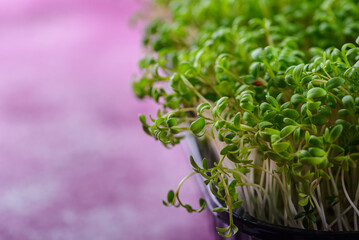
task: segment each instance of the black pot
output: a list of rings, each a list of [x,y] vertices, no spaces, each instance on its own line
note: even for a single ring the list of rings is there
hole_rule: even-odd
[[[258,220],[250,216],[243,208],[233,213],[233,218],[235,225],[239,228],[239,232],[233,237],[230,239],[247,240],[259,240],[263,239],[274,240],[333,240],[359,240],[359,231],[355,232],[343,231],[339,232],[319,231],[299,229],[266,223]],[[199,141],[192,136],[187,136],[187,148],[199,166],[203,158],[207,158],[209,163],[217,160],[217,156],[206,142]],[[199,176],[198,178],[202,192],[207,203],[207,208],[211,210],[222,205],[216,197],[212,195],[208,187],[203,182],[202,176]],[[224,212],[217,212],[213,213],[215,225],[221,227],[229,223],[229,211]],[[221,238],[218,234],[218,238],[221,239]]]

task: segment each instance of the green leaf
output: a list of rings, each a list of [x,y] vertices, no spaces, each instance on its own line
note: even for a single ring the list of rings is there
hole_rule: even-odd
[[[326,84],[326,89],[329,89],[327,90],[331,89],[336,88],[342,85],[345,81],[343,78],[339,77],[336,77],[332,78],[329,80],[328,81]]]
[[[208,162],[206,158],[203,158],[202,163],[203,170],[204,169],[206,169],[207,171],[208,167]]]
[[[166,122],[167,126],[170,127],[176,126],[178,123],[177,119],[173,118],[169,118]]]
[[[298,193],[298,196],[302,198],[309,196],[308,195],[304,193]]]
[[[301,218],[305,216],[306,213],[305,212],[301,212],[297,214],[294,218],[296,220]]]
[[[299,205],[304,207],[304,206],[308,205],[309,200],[309,196],[306,197],[298,201],[298,203]]]
[[[234,126],[238,129],[240,129],[241,119],[241,114],[239,111],[235,116],[233,122]]]
[[[293,139],[296,144],[298,144],[300,139],[300,132],[301,132],[300,128],[297,128],[293,133]]]
[[[304,157],[306,158],[301,158],[300,160],[302,163],[311,165],[316,166],[324,162],[325,160],[325,158],[323,157]]]
[[[319,148],[313,147],[312,147],[308,149],[310,154],[313,156],[318,157],[323,157],[326,153],[327,152]]]
[[[284,138],[290,135],[297,127],[298,126],[287,126],[283,128],[280,133],[280,137],[283,138]]]
[[[299,82],[299,81],[301,77],[304,65],[305,64],[301,64],[297,66],[296,66],[293,71],[292,75],[295,81],[298,82]]]
[[[321,103],[322,102],[318,101],[316,102],[308,102],[307,104],[307,108],[312,111],[316,110],[320,107]]]
[[[298,125],[298,123],[292,119],[288,118],[284,118],[283,121],[285,124],[292,125]]]
[[[295,109],[286,109],[282,111],[282,113],[284,116],[295,120],[295,119],[299,118],[300,115],[299,114]]]
[[[235,202],[232,204],[232,208],[235,209],[241,206],[243,202],[243,200],[238,200],[240,201]]]
[[[314,147],[324,148],[323,147],[323,139],[322,137],[310,136],[309,140],[309,144]]]
[[[276,99],[275,98],[271,96],[267,96],[266,99],[268,103],[269,103],[276,108],[279,108],[279,105]]]
[[[261,121],[263,122],[258,123],[258,126],[260,130],[261,130],[266,127],[268,127],[274,125],[270,122],[266,121]]]
[[[278,135],[279,136],[280,135],[280,131],[277,130],[272,128],[265,128],[264,131],[269,134],[272,135]]]
[[[167,195],[167,201],[169,204],[173,204],[174,200],[174,197],[175,195],[173,190],[170,190]]]
[[[147,125],[146,121],[146,117],[144,115],[140,115],[139,118],[140,122],[144,125]]]
[[[228,210],[228,208],[222,207],[217,207],[213,209],[212,208],[212,212],[223,212]]]
[[[350,115],[350,112],[346,109],[341,109],[338,111],[338,115],[341,117],[346,117]]]
[[[187,212],[191,213],[195,211],[190,205],[186,204],[185,206],[184,204],[184,208],[188,211]]]
[[[159,118],[155,121],[155,126],[159,128],[161,124],[162,125],[165,121],[165,119],[161,117]]]
[[[288,142],[278,142],[280,143],[276,143],[272,145],[272,146],[274,150],[274,151],[278,152],[282,152],[288,149],[290,145],[290,143]]]
[[[330,142],[333,143],[338,139],[341,134],[342,130],[343,130],[343,126],[341,125],[336,125],[330,132]]]
[[[313,223],[316,223],[316,218],[314,214],[310,213],[308,216]]]
[[[354,100],[352,96],[351,95],[347,95],[343,97],[342,100],[342,101],[344,105],[347,109],[353,109],[354,107]]]
[[[197,135],[203,130],[205,126],[205,122],[204,118],[200,118],[198,119],[191,124],[190,129],[195,135]]]
[[[307,94],[307,98],[310,99],[320,98],[326,96],[327,92],[322,88],[318,87],[313,87],[315,88],[310,89]]]
[[[190,158],[190,162],[193,168],[195,169],[199,169],[199,167],[196,163],[193,157],[191,155]]]
[[[255,108],[256,107],[252,104],[248,102],[241,102],[240,105],[241,108],[248,111],[253,111]]]
[[[206,208],[207,204],[205,200],[201,198],[199,200],[200,209],[198,210],[197,211],[197,212],[201,212]]]
[[[219,233],[224,233],[230,230],[230,226],[229,226],[225,228],[221,228],[217,227],[216,228]]]
[[[209,103],[205,102],[203,104],[202,102],[199,106],[198,104],[197,111],[200,116],[206,109],[210,109],[211,107],[211,105]]]

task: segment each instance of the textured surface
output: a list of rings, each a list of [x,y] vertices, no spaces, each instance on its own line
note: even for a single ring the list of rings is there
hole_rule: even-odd
[[[207,215],[189,214],[182,209],[166,208],[160,203],[169,188],[175,188],[179,180],[190,171],[181,149],[177,148],[169,151],[143,133],[137,120],[138,112],[147,113],[155,111],[155,107],[151,102],[141,103],[135,99],[130,88],[131,75],[137,70],[136,63],[141,54],[139,29],[130,29],[127,22],[129,17],[139,6],[134,1],[118,0],[28,0],[18,1],[6,0],[0,2],[0,200],[0,239],[72,240],[163,239],[212,239],[213,227]],[[199,198],[198,187],[192,182],[185,185],[184,200],[192,202]]]

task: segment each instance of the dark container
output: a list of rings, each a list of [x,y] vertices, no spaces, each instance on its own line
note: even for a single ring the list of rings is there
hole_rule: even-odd
[[[355,232],[344,231],[338,232],[306,230],[271,224],[260,221],[248,215],[244,209],[240,209],[233,213],[233,218],[235,225],[239,228],[239,232],[230,239],[241,240],[309,240],[359,240],[359,231]],[[204,157],[208,159],[209,164],[218,159],[212,148],[205,142],[199,141],[192,136],[187,136],[186,146],[190,153],[197,162],[198,165],[201,165],[201,161]],[[210,211],[217,207],[222,206],[218,199],[212,195],[208,187],[203,183],[203,179],[200,175],[198,178],[202,192],[207,203],[207,207]],[[222,227],[229,223],[229,211],[224,212],[219,212],[213,213],[215,226]],[[222,239],[220,235],[218,235],[218,239]]]

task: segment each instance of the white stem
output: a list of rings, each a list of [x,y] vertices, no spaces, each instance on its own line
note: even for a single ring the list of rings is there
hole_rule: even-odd
[[[331,222],[328,226],[328,228],[330,228],[344,216],[351,208],[351,206],[348,207],[344,210],[346,211],[344,211],[337,216],[337,218]]]
[[[325,213],[324,210],[322,196],[321,198],[320,184],[318,184],[317,187],[317,191],[319,202],[319,204],[322,210],[323,210],[323,215],[325,223],[324,221],[323,225],[324,224],[325,231],[326,230],[328,229],[328,225],[326,219]]]
[[[354,210],[357,214],[358,215],[359,215],[359,211],[355,205],[350,198],[349,194],[347,192],[344,181],[344,170],[342,170],[341,179],[343,190],[346,197],[348,201]]]
[[[318,211],[320,217],[322,221],[324,230],[328,230],[328,226],[326,220],[323,209],[321,207],[318,203],[317,199],[315,197],[313,192],[311,195],[311,197]]]
[[[350,198],[349,194],[348,193],[346,187],[345,189],[344,176],[344,170],[342,170],[342,185],[345,196],[352,207],[356,213],[358,215],[359,215],[359,211],[358,209]]]

